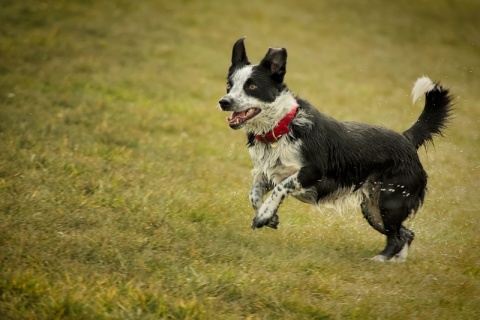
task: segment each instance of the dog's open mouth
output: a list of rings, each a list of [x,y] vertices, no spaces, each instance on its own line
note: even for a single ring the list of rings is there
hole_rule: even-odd
[[[255,116],[260,113],[261,110],[258,108],[250,108],[240,112],[233,112],[231,116],[227,118],[227,121],[231,129],[238,129],[242,127],[246,122],[247,121]]]

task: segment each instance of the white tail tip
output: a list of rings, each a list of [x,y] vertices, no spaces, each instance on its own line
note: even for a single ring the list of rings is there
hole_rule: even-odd
[[[413,104],[423,95],[428,92],[433,90],[435,88],[435,84],[433,83],[431,79],[426,76],[417,79],[414,85],[411,93],[412,95]]]

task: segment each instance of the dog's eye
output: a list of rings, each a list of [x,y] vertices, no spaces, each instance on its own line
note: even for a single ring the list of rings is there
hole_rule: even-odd
[[[256,90],[257,88],[258,87],[254,84],[250,84],[248,87],[249,90]]]

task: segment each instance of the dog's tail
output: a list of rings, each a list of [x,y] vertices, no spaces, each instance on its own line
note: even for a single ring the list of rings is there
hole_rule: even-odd
[[[442,131],[446,126],[452,114],[452,97],[447,89],[442,88],[439,83],[432,82],[428,77],[425,76],[420,78],[416,81],[412,90],[413,104],[423,95],[425,95],[425,105],[423,111],[417,121],[407,130],[403,133],[414,145],[417,149],[426,142],[433,142],[433,135],[442,135]]]

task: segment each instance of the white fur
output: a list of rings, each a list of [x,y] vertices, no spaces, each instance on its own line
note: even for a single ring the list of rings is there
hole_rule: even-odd
[[[285,179],[300,170],[303,165],[300,153],[301,142],[297,141],[292,143],[287,142],[286,139],[280,139],[277,146],[273,149],[269,144],[257,143],[248,149],[254,165],[252,172],[254,176],[260,174],[264,174],[268,180],[273,182],[275,185],[280,183]]]
[[[432,81],[431,79],[426,76],[417,79],[414,85],[411,93],[413,102],[413,104],[423,95],[428,92],[432,91],[435,87],[435,85]]]
[[[399,253],[391,259],[392,261],[397,262],[405,262],[408,255],[409,245],[410,244],[406,243],[405,244]]]
[[[367,189],[363,187],[353,192],[355,185],[350,188],[346,188],[337,190],[338,191],[327,198],[322,198],[318,205],[322,205],[328,208],[333,209],[338,212],[341,212],[348,208],[358,208],[364,200],[364,196],[369,196]]]
[[[377,255],[370,259],[373,261],[381,262],[385,262],[387,259],[387,257],[383,255],[379,255],[381,254]]]
[[[230,96],[231,98],[238,99],[248,97],[244,92],[243,87],[245,83],[251,76],[253,71],[253,67],[251,65],[247,65],[241,68],[240,68],[234,72],[231,78],[232,84],[233,84],[227,96]],[[243,106],[247,102],[241,100],[239,104]],[[247,108],[253,106],[244,106]],[[257,99],[251,98],[255,100]]]

